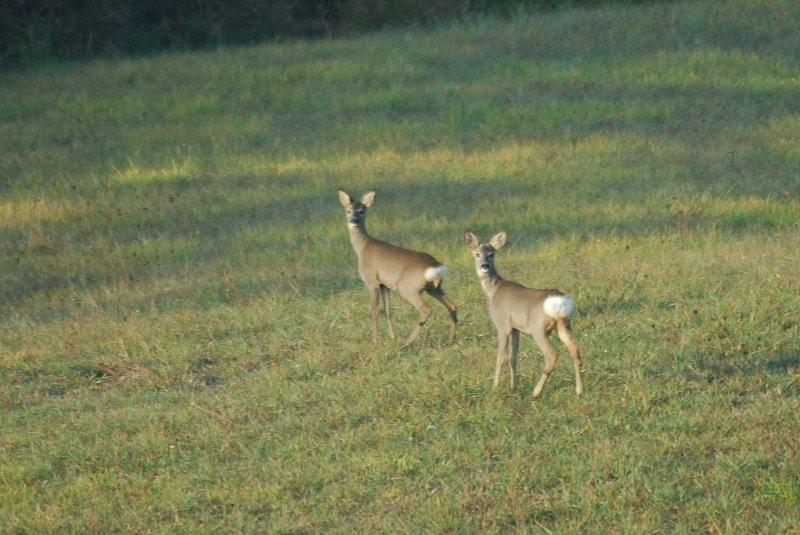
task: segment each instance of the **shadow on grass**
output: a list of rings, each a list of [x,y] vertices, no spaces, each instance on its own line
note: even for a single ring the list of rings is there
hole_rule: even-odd
[[[376,180],[380,200],[368,223],[374,236],[413,248],[459,247],[466,228],[484,234],[504,228],[522,247],[569,234],[584,238],[709,229],[735,234],[785,225],[768,217],[753,222],[743,215],[719,218],[701,211],[685,215],[656,205],[673,192],[708,193],[708,200],[754,196],[766,198],[797,190],[794,158],[766,145],[739,155],[732,147],[729,161],[721,162],[717,146],[727,134],[753,131],[775,120],[800,114],[800,102],[793,87],[770,89],[589,81],[574,77],[564,80],[520,77],[513,69],[498,76],[493,54],[486,53],[459,70],[461,58],[447,58],[438,83],[452,86],[451,75],[464,90],[433,98],[425,84],[407,84],[404,99],[388,89],[374,100],[353,100],[332,112],[293,110],[276,115],[273,136],[292,151],[304,151],[324,160],[325,154],[369,155],[368,145],[388,139],[401,159],[434,148],[459,147],[452,154],[475,156],[507,145],[540,143],[569,155],[573,145],[594,135],[623,135],[642,140],[642,150],[619,151],[621,162],[601,162],[603,173],[598,179],[591,169],[564,169],[552,162],[541,167],[554,176],[472,176],[453,182],[437,173],[414,184]],[[299,171],[228,176],[181,175],[138,182],[79,183],[73,193],[60,188],[13,191],[15,200],[61,200],[80,206],[80,213],[41,222],[38,235],[29,228],[7,227],[0,229],[0,254],[12,260],[0,290],[0,303],[12,305],[33,296],[67,288],[88,289],[120,279],[142,280],[173,275],[192,266],[229,265],[234,271],[247,270],[260,260],[275,272],[257,284],[280,284],[281,272],[300,258],[309,267],[296,284],[319,296],[358,286],[357,278],[341,276],[352,271],[352,261],[331,266],[319,264],[339,253],[352,257],[331,177],[329,188],[309,178],[320,170]],[[610,51],[605,62],[645,63],[655,53],[677,49],[658,46],[636,54]],[[265,133],[253,130],[242,133],[242,153],[259,152]],[[207,114],[206,126],[229,120],[222,102]],[[677,151],[677,158],[648,152],[645,145],[653,140]],[[575,51],[559,53],[549,60],[576,59]],[[410,62],[424,66],[426,55],[418,53]],[[360,54],[356,48],[340,51],[343,56]],[[419,227],[425,226],[424,244],[420,244]],[[375,89],[358,86],[364,97]],[[671,178],[658,175],[662,163]],[[226,100],[257,98],[243,94]],[[516,212],[526,217],[508,218]]]
[[[282,269],[302,274],[293,283],[307,294],[321,296],[361,286],[353,270],[355,262],[334,187],[322,189],[307,182],[300,173],[286,176],[180,177],[170,181],[111,185],[102,202],[88,203],[85,212],[43,226],[56,240],[54,248],[10,251],[16,267],[0,292],[0,302],[12,304],[41,293],[76,287],[84,290],[120,279],[143,280],[153,277],[168,277],[191,267],[229,265],[235,273],[250,269],[259,261],[273,273],[258,284],[282,284]],[[371,212],[368,223],[372,235],[410,248],[425,249],[438,257],[442,249],[461,248],[464,231],[469,228],[483,235],[504,228],[516,244],[524,247],[569,234],[585,238],[696,230],[714,226],[718,231],[742,235],[756,228],[782,224],[766,220],[753,227],[701,213],[688,216],[654,208],[652,212],[624,209],[658,191],[660,181],[631,182],[631,197],[620,203],[618,194],[599,189],[576,190],[574,183],[535,183],[519,178],[495,181],[473,180],[416,184],[396,183],[378,185],[378,203]],[[584,209],[572,212],[569,205],[585,205],[587,195],[593,199],[592,206],[605,206],[609,214],[620,208],[613,218]],[[22,229],[3,230],[2,243],[19,243],[25,240]],[[509,222],[501,206],[514,206],[528,217]],[[142,250],[143,244],[163,242],[159,249]],[[420,243],[419,226],[425,226],[424,244]],[[101,243],[109,248],[108,253],[97,253]],[[103,222],[102,229],[86,222]],[[296,270],[298,261],[308,270]],[[334,265],[319,264],[334,259]]]
[[[767,374],[776,375],[784,375],[793,370],[800,370],[800,355],[781,354],[773,357],[761,359],[755,362],[751,361],[741,366],[737,366],[721,361],[711,361],[707,359],[700,360],[697,364],[703,372],[700,377],[694,378],[709,383],[713,383],[725,378],[740,376],[750,376]],[[692,376],[698,376],[695,371]]]
[[[537,142],[568,147],[594,136],[622,135],[684,149],[685,161],[678,163],[689,184],[698,187],[718,187],[718,193],[768,195],[797,189],[796,161],[777,152],[774,143],[752,148],[752,133],[774,121],[800,115],[800,99],[794,86],[789,83],[792,73],[775,74],[769,64],[756,66],[768,70],[772,80],[762,88],[750,77],[741,86],[731,82],[729,74],[706,82],[689,68],[671,76],[658,76],[654,67],[646,67],[665,51],[680,53],[673,62],[689,62],[693,52],[718,52],[705,44],[609,54],[599,66],[582,62],[557,68],[555,74],[548,74],[561,59],[577,60],[581,55],[555,52],[555,57],[531,61],[523,57],[512,58],[523,70],[498,70],[496,54],[484,49],[472,65],[460,56],[447,57],[441,70],[425,69],[425,54],[416,51],[407,62],[412,73],[418,67],[421,73],[410,78],[381,70],[381,63],[349,74],[342,80],[321,79],[317,85],[306,81],[317,74],[319,58],[301,58],[285,67],[297,71],[297,80],[286,82],[286,87],[249,88],[230,83],[209,94],[209,80],[184,72],[184,78],[172,83],[186,94],[182,101],[213,101],[199,112],[171,116],[171,107],[154,97],[163,88],[139,87],[150,107],[145,112],[156,117],[144,128],[152,131],[147,143],[141,139],[142,127],[119,131],[120,150],[164,155],[164,146],[190,146],[202,153],[210,149],[208,137],[197,136],[197,132],[222,132],[221,137],[244,155],[265,154],[274,159],[296,156],[319,158],[366,152],[388,145],[404,157],[433,147],[460,148],[471,153],[494,145]],[[67,141],[39,141],[35,149],[64,145],[91,148],[96,141],[82,133],[78,122],[74,132],[60,133]],[[598,75],[597,67],[641,69],[643,80],[625,81]],[[327,59],[334,69],[338,63],[359,62],[361,50],[346,47]],[[721,178],[713,154],[730,150],[730,172]],[[0,175],[13,176],[31,171],[22,157]],[[231,125],[245,125],[255,114],[264,117],[264,128],[244,127],[230,133]],[[392,79],[374,87],[363,81],[373,74]],[[117,124],[120,119],[95,112],[96,122]],[[121,116],[141,120],[142,109],[120,111]],[[302,95],[285,101],[269,97],[274,93]],[[713,57],[696,67],[714,73]],[[9,149],[25,152],[31,149],[23,144],[10,144]],[[760,152],[758,159],[740,152],[746,147]],[[102,105],[112,107],[114,99],[106,95]],[[33,121],[34,117],[18,119],[20,126]],[[336,101],[336,106],[320,106],[320,101]],[[227,95],[225,99],[215,99],[220,89]],[[782,59],[795,60],[788,52]],[[66,114],[65,123],[75,118]],[[15,188],[14,195],[26,193]]]

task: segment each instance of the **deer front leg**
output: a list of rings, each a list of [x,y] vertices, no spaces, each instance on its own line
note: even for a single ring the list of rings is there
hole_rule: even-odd
[[[390,293],[390,289],[384,286],[380,286],[380,294],[383,301],[385,315],[386,315],[389,331],[390,336],[393,340],[397,338],[396,337],[392,318],[391,313],[389,299]]]
[[[511,343],[509,365],[511,377],[510,380],[510,385],[512,390],[516,388],[517,361],[517,357],[519,346],[519,340],[520,332],[516,329],[512,329],[510,337]]]
[[[499,383],[503,363],[504,363],[507,357],[507,350],[510,332],[508,331],[502,331],[498,330],[498,344],[496,364],[495,374],[494,378],[493,389],[497,387]]]
[[[378,318],[379,296],[379,287],[374,287],[370,286],[368,289],[370,293],[370,307],[371,321],[372,339],[373,343],[377,343],[377,324]]]

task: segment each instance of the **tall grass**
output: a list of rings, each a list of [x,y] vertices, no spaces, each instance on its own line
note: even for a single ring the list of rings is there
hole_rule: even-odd
[[[502,21],[483,17],[426,30],[381,32],[358,38],[56,65],[5,75],[0,95],[0,522],[4,531],[295,531],[794,532],[800,529],[800,434],[799,223],[800,39],[793,25],[800,15],[796,3],[729,1],[574,10]],[[520,388],[490,391],[495,336],[462,239],[467,227],[482,235],[505,229],[511,241],[497,261],[502,274],[531,286],[558,287],[574,296],[580,313],[574,328],[586,357],[585,396],[575,399],[570,366],[561,362],[538,403],[529,398],[542,359],[529,339],[522,342]],[[445,286],[460,306],[458,341],[446,346],[446,315],[438,308],[414,348],[401,350],[387,339],[370,345],[367,296],[358,277],[335,191],[379,191],[368,222],[373,235],[432,253],[452,269]],[[402,333],[413,325],[414,311],[395,298],[396,321]]]

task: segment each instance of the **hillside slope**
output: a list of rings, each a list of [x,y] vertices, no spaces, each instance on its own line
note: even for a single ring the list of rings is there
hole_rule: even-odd
[[[728,0],[520,15],[512,20],[478,19],[432,30],[382,32],[350,40],[299,42],[122,60],[64,64],[5,75],[0,88],[0,419],[0,525],[13,531],[344,531],[790,532],[799,530],[800,488],[800,303],[800,138],[800,3]],[[468,228],[485,237],[505,229],[510,243],[497,257],[500,273],[531,286],[558,287],[574,297],[579,313],[574,329],[585,355],[585,395],[576,399],[566,352],[538,402],[530,396],[542,359],[529,338],[522,341],[520,388],[490,391],[496,340],[462,238]],[[414,348],[401,350],[385,336],[376,347],[369,343],[368,297],[357,275],[336,189],[379,192],[367,224],[374,235],[431,253],[451,268],[446,287],[460,306],[459,338],[447,346],[445,312],[438,307]],[[395,321],[403,335],[416,321],[410,306],[394,297]]]

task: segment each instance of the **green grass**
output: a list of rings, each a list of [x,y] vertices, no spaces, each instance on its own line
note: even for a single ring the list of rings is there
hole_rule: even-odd
[[[58,65],[2,75],[0,113],[0,532],[284,531],[639,532],[800,532],[800,225],[800,3],[729,0],[520,15],[510,20],[478,19],[433,29],[383,32],[352,39],[281,44]],[[567,352],[537,403],[530,396],[542,359],[529,337],[522,341],[519,389],[490,391],[496,341],[462,236],[467,228],[482,235],[507,230],[510,243],[497,260],[501,274],[532,286],[557,287],[574,296],[580,313],[574,326],[586,365],[585,395],[577,400]],[[446,314],[439,306],[414,348],[401,350],[387,339],[369,344],[368,297],[357,274],[336,192],[341,186],[355,195],[374,187],[379,195],[368,221],[373,235],[432,253],[452,269],[445,286],[460,306],[458,341],[446,346]],[[415,311],[396,297],[393,304],[402,337],[413,326]]]

